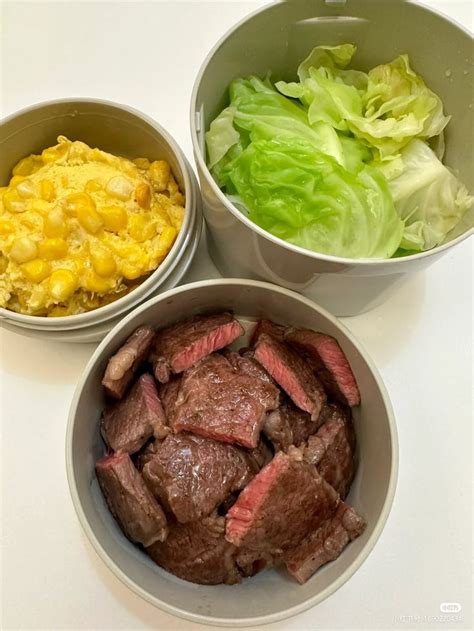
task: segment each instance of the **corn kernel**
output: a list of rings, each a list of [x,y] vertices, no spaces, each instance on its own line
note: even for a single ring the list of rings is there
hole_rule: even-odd
[[[74,292],[77,286],[77,279],[74,273],[67,269],[57,269],[50,275],[48,286],[50,295],[56,300],[62,302],[68,299]]]
[[[30,198],[35,196],[36,192],[36,187],[30,179],[25,178],[24,180],[17,185],[17,191],[21,198]]]
[[[138,168],[142,170],[148,170],[150,166],[150,161],[146,158],[138,158],[133,160],[133,162],[137,167]]]
[[[132,183],[129,179],[122,176],[113,176],[108,182],[106,186],[106,190],[108,194],[112,196],[122,200],[126,200],[130,198],[130,196],[134,189],[134,187]]]
[[[43,223],[43,231],[46,237],[58,237],[65,238],[68,232],[65,214],[61,207],[57,206],[50,210],[50,211],[45,217]]]
[[[77,217],[78,215],[79,209],[95,209],[95,203],[89,194],[85,193],[72,193],[66,197],[65,202],[65,210],[68,216],[73,217]]]
[[[13,176],[10,181],[10,186],[12,187],[16,187],[25,180],[28,179],[24,176],[23,176],[17,175],[19,176]]]
[[[3,202],[4,206],[9,212],[20,213],[26,211],[26,206],[24,201],[20,198],[16,189],[9,189],[3,196]]]
[[[51,271],[51,265],[45,261],[37,258],[23,264],[22,269],[24,273],[28,280],[38,283],[48,277]]]
[[[130,235],[135,241],[140,242],[153,238],[156,234],[156,223],[150,220],[146,215],[140,214],[135,214],[130,217],[128,227],[128,231]]]
[[[133,263],[129,261],[122,261],[120,267],[120,271],[123,277],[129,280],[134,280],[138,278],[144,274],[143,270],[141,266]]]
[[[92,179],[86,183],[85,188],[85,192],[90,193],[101,191],[102,187],[101,183],[98,180]]]
[[[0,219],[0,234],[7,235],[15,231],[15,227],[13,223],[12,222],[5,219]]]
[[[56,196],[56,193],[54,185],[51,181],[47,180],[41,180],[41,196],[44,201],[50,202],[54,200]]]
[[[43,215],[49,213],[50,211],[50,203],[42,199],[36,199],[32,201],[30,206],[31,210]]]
[[[10,250],[10,258],[17,263],[24,263],[33,259],[37,257],[37,247],[34,241],[33,241],[28,237],[22,237],[15,239]]]
[[[170,165],[164,160],[158,160],[153,162],[152,162],[149,168],[149,175],[153,183],[154,187],[157,192],[161,192],[167,188],[168,182],[171,175]]]
[[[128,219],[126,211],[123,207],[117,206],[106,206],[98,209],[98,212],[103,221],[105,230],[116,232],[126,227]]]
[[[167,189],[170,195],[170,199],[174,204],[183,205],[185,200],[179,189],[178,185],[175,180],[171,174],[168,184]]]
[[[39,244],[38,251],[40,257],[46,260],[53,260],[62,258],[66,255],[68,250],[67,243],[64,239],[60,238],[48,238],[43,241]]]
[[[107,279],[102,277],[97,274],[92,270],[89,270],[85,276],[83,284],[84,288],[88,291],[93,293],[97,293],[102,294],[114,289],[115,285],[115,280],[111,279]]]
[[[36,285],[33,289],[24,308],[28,308],[37,311],[43,308],[47,301],[47,293],[45,287],[42,285]]]
[[[139,206],[144,209],[149,209],[151,202],[151,191],[150,187],[147,183],[143,182],[137,185],[135,189],[135,198]]]
[[[77,211],[77,218],[80,224],[85,230],[91,234],[95,234],[103,226],[103,222],[100,216],[96,210],[92,207],[79,207]]]
[[[12,171],[14,176],[26,176],[31,175],[34,171],[34,160],[33,156],[29,156],[19,161]]]
[[[170,249],[175,239],[177,232],[175,228],[171,226],[165,226],[162,231],[159,238],[158,242],[158,246],[160,250],[164,250],[166,253]]]
[[[94,247],[91,251],[91,261],[95,272],[102,277],[110,277],[115,274],[117,267],[112,253],[106,247]]]

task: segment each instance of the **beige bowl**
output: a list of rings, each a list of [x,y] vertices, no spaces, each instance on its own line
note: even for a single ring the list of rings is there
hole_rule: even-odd
[[[266,280],[303,293],[337,315],[350,316],[365,312],[383,302],[407,274],[424,269],[446,254],[452,247],[474,234],[474,207],[447,236],[443,243],[429,251],[405,257],[388,259],[351,259],[317,253],[289,243],[269,233],[254,223],[232,203],[219,188],[210,173],[205,160],[205,134],[211,122],[226,104],[228,84],[235,78],[255,74],[262,77],[270,70],[274,79],[294,80],[297,66],[317,44],[338,44],[348,42],[358,44],[357,66],[367,70],[407,52],[414,67],[441,98],[446,111],[452,118],[446,133],[446,164],[453,169],[468,188],[474,191],[474,170],[472,148],[474,141],[473,100],[474,87],[473,38],[468,31],[432,9],[407,0],[300,0],[296,2],[273,2],[249,15],[233,27],[217,42],[204,61],[198,73],[191,98],[190,124],[194,151],[202,192],[210,255],[222,275]]]
[[[130,158],[142,157],[167,160],[186,198],[183,225],[169,253],[157,269],[143,282],[128,294],[107,305],[83,314],[51,318],[19,314],[0,307],[0,321],[20,332],[27,328],[46,335],[52,331],[59,332],[84,330],[108,322],[111,329],[118,316],[126,313],[158,290],[171,275],[180,279],[189,263],[189,252],[195,250],[195,243],[201,231],[201,201],[199,189],[194,173],[180,148],[163,128],[144,114],[125,106],[103,101],[88,99],[75,99],[45,102],[22,110],[5,119],[0,126],[0,185],[7,184],[13,166],[22,158],[32,153],[39,153],[46,147],[56,144],[58,135],[65,135],[73,140],[80,140],[113,154]]]
[[[345,583],[366,559],[381,533],[391,508],[397,480],[398,454],[396,427],[388,395],[377,370],[365,351],[339,321],[309,300],[293,292],[267,283],[236,279],[197,282],[168,291],[138,307],[110,332],[94,353],[77,387],[70,411],[66,441],[67,474],[73,502],[83,529],[100,557],[122,582],[150,603],[171,613],[195,622],[233,627],[270,623],[294,615],[319,603]],[[316,329],[335,336],[347,355],[358,381],[363,403],[353,411],[358,444],[359,467],[348,500],[369,523],[363,535],[350,544],[337,560],[324,566],[302,587],[284,573],[268,570],[235,586],[201,586],[183,581],[161,569],[123,535],[107,508],[97,483],[94,468],[95,461],[104,453],[99,431],[99,420],[104,401],[101,379],[108,360],[135,328],[147,322],[160,328],[194,313],[231,309],[246,327],[257,318],[266,317],[285,324]]]

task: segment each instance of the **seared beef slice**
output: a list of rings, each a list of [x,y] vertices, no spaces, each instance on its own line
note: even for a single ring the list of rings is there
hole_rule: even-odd
[[[162,509],[143,480],[140,474],[134,466],[128,454],[122,453],[105,457],[96,462],[96,472],[99,483],[110,510],[118,522],[126,536],[133,541],[148,546],[157,541],[164,541],[167,535],[166,519]]]
[[[285,339],[298,351],[303,352],[329,393],[337,400],[346,405],[355,406],[360,404],[360,393],[353,373],[348,361],[336,339],[328,335],[304,329],[293,329],[286,332]]]
[[[355,459],[354,455],[355,445],[355,436],[351,418],[350,409],[331,404],[328,418],[315,435],[310,437],[304,450],[304,460],[310,464],[315,465],[321,476],[344,498],[349,491],[355,472]]]
[[[226,538],[229,542],[261,554],[279,555],[286,549],[297,545],[335,512],[340,498],[332,487],[326,483],[314,468],[283,453],[279,452],[268,465],[263,468],[245,488],[227,514]]]
[[[323,413],[321,413],[316,422],[312,420],[310,415],[296,407],[290,400],[285,400],[278,409],[267,414],[262,431],[271,442],[276,451],[287,451],[290,445],[299,446],[318,430],[320,422],[323,418]]]
[[[259,338],[255,351],[255,357],[272,377],[292,399],[296,406],[310,414],[312,419],[316,422],[326,399],[325,392],[320,382],[306,362],[293,350],[286,345],[277,341],[268,335],[262,334]]]
[[[242,325],[228,312],[216,315],[204,316],[197,316],[190,320],[173,325],[158,332],[156,336],[154,345],[150,358],[152,362],[156,379],[164,383],[168,381],[171,373],[181,373],[195,364],[203,358],[217,350],[221,349],[230,344],[244,332]]]
[[[168,382],[159,384],[158,393],[163,406],[168,425],[171,425],[177,399],[180,387],[181,377],[177,376],[171,377]]]
[[[133,453],[139,450],[151,436],[161,439],[168,434],[164,412],[157,391],[153,377],[148,374],[142,374],[125,397],[119,401],[107,404],[102,420],[101,429],[104,440],[112,451]]]
[[[305,582],[324,564],[337,558],[348,543],[362,534],[366,526],[365,520],[357,514],[355,510],[341,501],[335,514],[321,525],[319,529],[315,530],[296,547],[286,551],[283,558],[289,571],[301,585]]]
[[[254,351],[249,349],[240,354],[225,348],[223,354],[235,370],[243,374],[260,379],[268,383],[274,384],[275,383],[271,377],[258,361],[255,360],[254,355]]]
[[[225,530],[225,518],[213,515],[200,520],[184,524],[175,524],[171,526],[169,535],[165,543],[156,543],[148,548],[147,552],[154,561],[168,571],[185,580],[201,584],[218,584],[222,583],[231,584],[239,583],[241,579],[235,563],[234,556],[236,551],[234,546],[227,542],[224,536]]]
[[[151,489],[174,514],[179,522],[184,523],[196,520],[209,514],[234,491],[242,489],[259,469],[251,457],[243,449],[190,434],[179,434],[169,436],[156,447],[154,457],[144,466],[143,477]]]
[[[131,381],[139,365],[144,361],[147,356],[154,337],[154,330],[148,325],[141,326],[130,336],[122,347],[110,358],[103,378],[102,383],[106,391],[111,397],[120,399]]]
[[[250,342],[253,347],[257,344],[261,335],[267,335],[277,340],[282,341],[287,328],[283,325],[277,324],[267,319],[263,319],[258,322],[254,329]]]
[[[187,370],[183,375],[172,421],[172,427],[175,432],[186,431],[224,442],[239,444],[246,447],[253,448],[257,446],[261,427],[267,411],[279,406],[279,392],[276,387],[259,379],[237,372],[222,355],[214,354],[203,360],[197,365]]]

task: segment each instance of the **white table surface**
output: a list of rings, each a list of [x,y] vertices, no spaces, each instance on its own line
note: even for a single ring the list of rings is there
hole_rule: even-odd
[[[465,242],[426,271],[415,276],[379,308],[361,316],[345,319],[345,324],[358,336],[378,365],[390,393],[397,418],[400,444],[400,474],[394,505],[385,529],[370,557],[350,581],[321,605],[292,619],[268,626],[273,630],[472,628],[471,562],[472,418],[472,244]],[[64,441],[67,412],[76,382],[95,346],[49,343],[2,331],[0,339],[2,502],[2,629],[145,629],[198,631],[205,628],[173,617],[152,607],[124,587],[97,557],[81,530],[69,497],[64,464]],[[15,2],[1,5],[1,116],[41,100],[72,96],[92,96],[127,103],[156,118],[170,132],[192,160],[188,118],[189,99],[195,75],[206,53],[226,29],[263,2]],[[472,1],[426,1],[472,29]],[[462,610],[453,621],[438,622],[440,602],[460,602]],[[195,279],[212,270],[203,257],[190,274]]]

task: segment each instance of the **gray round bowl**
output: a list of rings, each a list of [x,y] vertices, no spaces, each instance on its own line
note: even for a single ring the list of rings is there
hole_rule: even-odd
[[[227,103],[227,87],[234,78],[253,74],[264,76],[270,69],[273,79],[294,80],[297,67],[315,45],[350,42],[358,45],[357,66],[366,70],[406,52],[414,66],[434,91],[440,95],[447,113],[453,115],[446,132],[446,164],[455,170],[468,189],[474,190],[474,170],[472,148],[474,142],[472,34],[432,9],[403,0],[299,0],[294,2],[275,2],[251,14],[228,31],[213,48],[202,65],[196,79],[191,99],[190,119],[193,147],[200,180],[210,253],[222,275],[262,279],[302,292],[338,315],[353,315],[364,312],[382,302],[405,274],[424,269],[442,256],[452,247],[473,233],[474,208],[447,237],[444,243],[429,251],[403,258],[383,260],[343,258],[316,253],[288,243],[270,234],[252,222],[229,201],[216,184],[206,165],[204,135],[211,122]]]
[[[270,623],[294,615],[319,603],[344,584],[366,559],[381,533],[391,508],[396,486],[398,463],[397,433],[390,401],[379,374],[366,352],[338,320],[306,298],[286,289],[256,281],[231,279],[202,281],[171,290],[145,303],[128,315],[108,335],[93,354],[77,387],[70,410],[66,440],[66,462],[68,479],[73,502],[84,531],[100,557],[122,582],[150,603],[171,613],[195,622],[234,627]],[[123,535],[108,510],[97,483],[93,464],[104,453],[99,431],[99,420],[104,401],[101,379],[108,359],[137,327],[147,322],[160,328],[192,314],[231,309],[245,326],[257,318],[266,317],[285,324],[316,329],[335,336],[344,350],[352,366],[361,391],[362,405],[353,411],[358,444],[359,467],[348,500],[367,520],[368,526],[363,535],[350,544],[337,560],[324,566],[302,587],[283,573],[268,570],[236,586],[200,586],[183,581],[161,569]]]
[[[151,159],[164,159],[168,161],[186,199],[183,225],[170,251],[162,263],[147,279],[126,295],[107,305],[82,314],[51,318],[26,315],[0,308],[0,319],[20,333],[29,328],[46,335],[50,332],[78,331],[109,322],[112,329],[113,319],[129,311],[159,289],[172,274],[181,278],[188,264],[186,254],[193,250],[195,241],[201,230],[201,199],[198,185],[193,171],[180,148],[169,134],[156,122],[144,114],[126,106],[100,100],[86,99],[67,99],[41,103],[22,110],[3,120],[0,126],[0,185],[6,184],[10,178],[12,168],[21,158],[55,144],[59,135],[64,135],[73,140],[79,140],[113,154],[129,158],[144,157]]]

